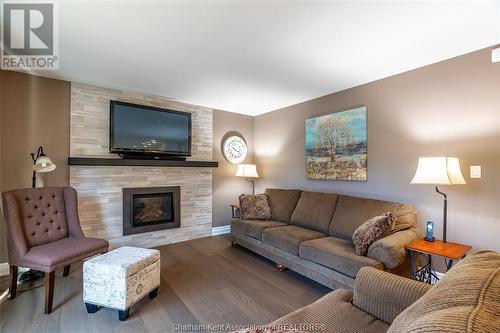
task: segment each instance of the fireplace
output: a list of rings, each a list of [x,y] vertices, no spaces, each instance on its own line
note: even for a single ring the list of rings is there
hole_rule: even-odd
[[[123,188],[123,235],[127,235],[173,228],[180,227],[180,186],[174,186],[172,187],[154,187],[132,188]]]

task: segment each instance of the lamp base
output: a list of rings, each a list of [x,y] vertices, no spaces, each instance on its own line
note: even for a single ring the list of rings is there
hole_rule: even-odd
[[[435,241],[435,237],[429,238],[425,237],[427,238],[424,238],[425,241],[430,242],[434,242]]]
[[[22,273],[18,278],[19,283],[23,283],[29,281],[36,280],[41,278],[44,277],[45,273],[44,272],[31,269],[29,269],[29,270]]]

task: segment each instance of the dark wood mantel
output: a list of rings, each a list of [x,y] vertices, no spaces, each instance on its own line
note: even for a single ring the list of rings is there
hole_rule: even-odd
[[[132,159],[110,158],[76,157],[68,157],[68,165],[79,166],[147,166],[180,167],[203,167],[214,168],[218,167],[218,161],[195,161],[189,160],[185,161],[175,160],[165,160],[143,159]]]

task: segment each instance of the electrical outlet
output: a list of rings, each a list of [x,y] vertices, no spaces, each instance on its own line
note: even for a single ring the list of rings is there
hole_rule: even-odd
[[[492,63],[500,62],[500,47],[498,48],[497,48],[493,50],[492,51],[492,55],[491,57]]]
[[[481,178],[481,166],[470,166],[470,178]]]

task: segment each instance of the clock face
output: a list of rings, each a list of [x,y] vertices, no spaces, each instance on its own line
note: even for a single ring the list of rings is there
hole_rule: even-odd
[[[229,162],[234,164],[238,164],[244,161],[247,155],[247,146],[245,141],[241,137],[237,136],[230,136],[224,141],[222,149],[223,149],[223,153],[225,157]]]

